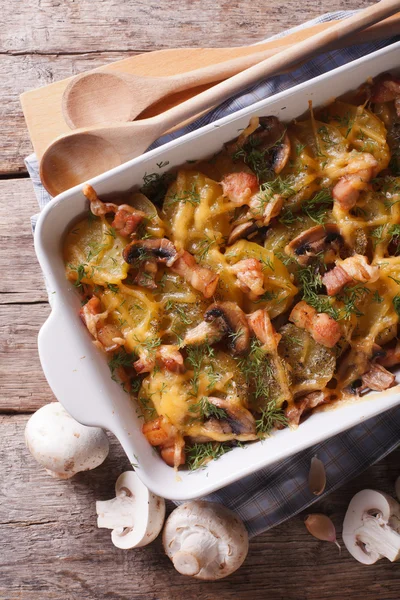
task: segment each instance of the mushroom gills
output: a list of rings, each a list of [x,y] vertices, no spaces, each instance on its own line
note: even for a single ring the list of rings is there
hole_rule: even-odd
[[[385,556],[392,562],[400,559],[400,504],[385,493],[374,490],[367,489],[359,492],[351,500],[344,519],[342,538],[349,552],[360,562],[364,564],[373,564]]]

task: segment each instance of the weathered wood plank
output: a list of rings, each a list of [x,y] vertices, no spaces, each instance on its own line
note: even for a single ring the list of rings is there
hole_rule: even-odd
[[[40,328],[50,313],[50,307],[46,304],[18,304],[16,305],[0,305],[0,411],[17,412],[32,412],[53,398],[52,394],[42,371],[38,355],[37,344],[37,336]]]
[[[119,600],[213,600],[219,598],[226,600],[252,600],[256,597],[278,600],[342,600],[347,597],[353,600],[399,600],[400,570],[385,560],[367,568],[360,565],[343,548],[341,557],[334,545],[317,541],[306,532],[302,514],[251,541],[249,555],[243,567],[228,579],[215,583],[204,583],[180,576],[165,557],[159,540],[147,547],[131,551],[121,551],[112,546],[109,531],[96,528],[95,500],[112,498],[115,478],[130,465],[116,441],[112,439],[110,455],[101,467],[67,481],[54,481],[37,465],[24,447],[23,432],[27,416],[0,416],[0,475],[1,479],[0,526],[1,547],[0,558],[0,597],[9,600],[98,600],[102,599]],[[367,485],[393,494],[393,484],[398,472],[400,449],[316,506],[313,511],[329,514],[340,532],[344,513],[352,495]]]
[[[47,301],[47,295],[45,291],[43,279],[34,251],[30,217],[38,212],[38,205],[33,191],[32,182],[28,179],[11,179],[9,180],[0,180],[0,196],[4,207],[0,224],[0,304]],[[13,323],[13,314],[11,312],[9,322]],[[15,314],[18,315],[18,307],[14,307]]]
[[[351,0],[345,4],[340,0],[333,0],[329,3],[305,1],[300,12],[296,0],[287,0],[284,11],[278,2],[270,2],[267,8],[262,1],[243,0],[232,2],[208,2],[172,0],[160,5],[143,1],[134,5],[118,0],[97,0],[95,11],[91,0],[67,1],[62,3],[62,10],[58,10],[60,0],[35,0],[34,2],[4,3],[0,12],[0,45],[1,49],[0,74],[2,86],[0,145],[2,149],[0,160],[0,173],[25,172],[23,158],[32,151],[18,97],[23,92],[127,56],[139,52],[181,46],[212,46],[217,47],[243,45],[253,43],[329,10],[359,8],[371,4],[374,0]]]
[[[210,2],[171,0],[166,4],[142,0],[133,4],[116,0],[97,0],[94,7],[93,0],[68,0],[62,3],[58,0],[36,0],[28,3],[4,3],[0,23],[2,30],[2,52],[15,53],[78,53],[84,51],[96,52],[100,50],[118,52],[151,50],[178,46],[232,46],[252,43],[288,27],[297,25],[326,11],[357,8],[371,4],[373,0],[350,0],[344,4],[341,0],[333,0],[329,3],[306,0],[302,3],[300,12],[297,0],[286,0],[283,11],[281,4],[276,2],[265,3],[252,0],[242,0]]]

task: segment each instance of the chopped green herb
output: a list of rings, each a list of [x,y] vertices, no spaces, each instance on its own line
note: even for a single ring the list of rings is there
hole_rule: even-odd
[[[277,425],[281,425],[285,427],[288,425],[288,420],[281,408],[277,408],[275,401],[271,400],[262,411],[258,419],[256,419],[256,432],[259,437],[264,437],[268,436],[271,432]]]
[[[215,460],[219,458],[227,452],[233,449],[233,447],[227,443],[213,442],[206,443],[200,443],[194,444],[185,448],[186,458],[186,464],[190,470],[195,470],[199,468],[204,468],[210,460]]]

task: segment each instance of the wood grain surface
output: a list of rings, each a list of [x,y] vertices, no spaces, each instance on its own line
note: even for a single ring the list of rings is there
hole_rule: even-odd
[[[0,224],[0,600],[262,600],[400,600],[400,568],[385,561],[366,567],[355,562],[343,548],[341,557],[333,545],[315,540],[306,532],[303,514],[251,541],[249,555],[243,567],[231,577],[216,583],[202,583],[178,575],[164,555],[159,540],[147,548],[125,552],[112,547],[109,531],[96,529],[94,501],[112,497],[115,479],[129,464],[114,439],[110,455],[100,468],[65,482],[54,481],[36,464],[24,447],[23,430],[30,413],[53,398],[41,370],[36,348],[37,332],[49,313],[42,277],[34,255],[29,218],[38,210],[30,181],[24,178],[23,159],[30,147],[18,100],[21,92],[142,51],[180,46],[232,46],[252,42],[330,10],[361,7],[373,3],[368,0],[338,0],[300,3],[293,0],[263,2],[259,0],[224,1],[206,0],[171,0],[167,3],[114,0],[38,0],[13,2],[2,0],[0,7],[0,72],[2,80],[2,101],[0,105],[0,173],[1,219]],[[400,453],[399,449],[312,509],[330,515],[340,533],[346,507],[353,493],[367,486],[393,493],[393,484],[400,471]]]

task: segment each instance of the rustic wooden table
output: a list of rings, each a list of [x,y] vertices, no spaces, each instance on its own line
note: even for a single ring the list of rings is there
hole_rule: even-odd
[[[335,546],[315,540],[305,530],[303,514],[251,541],[249,555],[243,567],[231,577],[217,583],[202,583],[177,575],[163,552],[160,542],[136,551],[124,552],[111,546],[108,531],[96,529],[95,499],[112,498],[115,479],[129,464],[114,439],[110,456],[100,468],[66,482],[54,481],[41,470],[24,448],[23,433],[29,414],[53,399],[40,367],[36,346],[37,332],[49,313],[42,277],[34,255],[29,217],[38,210],[23,160],[31,148],[18,98],[21,92],[136,53],[178,46],[232,46],[254,42],[330,10],[357,8],[371,4],[371,0],[268,1],[254,0],[170,0],[166,2],[110,0],[44,0],[15,2],[0,0],[0,70],[2,85],[0,144],[1,245],[0,252],[0,594],[1,600],[148,600],[195,600],[268,598],[272,600],[343,600],[400,600],[400,568],[383,560],[371,568],[360,565],[344,550],[340,557]],[[400,449],[315,506],[315,510],[330,515],[340,532],[346,506],[354,493],[367,486],[393,493],[394,481],[400,470]]]

